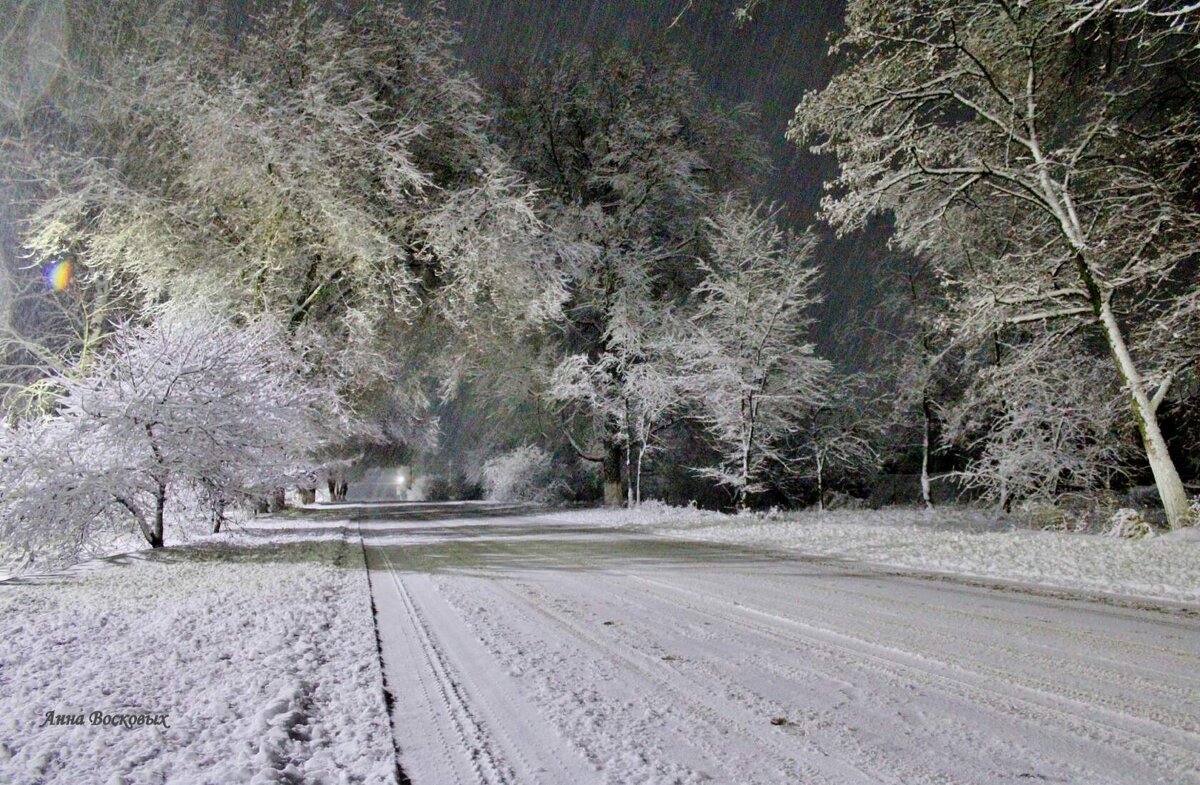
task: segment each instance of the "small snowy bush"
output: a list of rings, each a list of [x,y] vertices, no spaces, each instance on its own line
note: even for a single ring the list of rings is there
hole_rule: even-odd
[[[1070,512],[1054,504],[1042,501],[1026,500],[1017,505],[1017,510],[1031,528],[1054,531],[1075,531],[1078,527],[1079,519]]]
[[[774,505],[767,510],[763,511],[762,510],[754,512],[754,517],[760,520],[764,520],[771,521],[784,519],[785,515],[785,511],[780,509],[778,506]]]
[[[1128,539],[1141,539],[1153,536],[1154,532],[1146,518],[1138,511],[1128,508],[1123,508],[1116,511],[1109,520],[1109,528],[1107,532],[1109,536]]]
[[[829,491],[827,494],[823,504],[824,509],[831,510],[863,510],[869,508],[866,500],[852,496],[848,494],[837,491]]]
[[[521,501],[539,503],[548,503],[562,499],[568,491],[566,484],[556,477],[550,454],[537,445],[526,445],[488,460],[483,469],[487,498],[496,501]]]
[[[434,481],[433,479],[425,475],[420,475],[414,481],[411,488],[407,492],[405,498],[409,501],[426,501],[430,499],[430,491]]]

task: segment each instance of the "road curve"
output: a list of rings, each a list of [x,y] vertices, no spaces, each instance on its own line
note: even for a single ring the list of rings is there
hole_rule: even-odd
[[[741,548],[664,538],[616,528],[580,527],[548,515],[467,505],[407,505],[353,510],[366,549],[400,766],[415,785],[527,783],[812,783],[1068,783],[1116,785],[1200,783],[1200,621],[1188,616],[891,575]]]

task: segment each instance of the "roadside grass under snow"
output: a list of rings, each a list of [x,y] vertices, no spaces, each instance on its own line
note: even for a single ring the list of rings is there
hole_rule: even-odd
[[[1148,600],[1200,605],[1200,529],[1188,529],[1136,541],[1101,535],[1036,530],[1021,524],[1019,520],[976,508],[954,507],[790,512],[776,515],[734,515],[649,503],[637,510],[590,510],[554,515],[578,522],[647,527],[665,535],[775,549],[889,567]]]
[[[322,785],[395,782],[395,760],[387,719],[366,575],[360,546],[343,541],[251,543],[236,537],[229,541],[116,558],[56,577],[0,587],[0,781],[6,785],[171,783],[177,785],[296,783]],[[114,715],[166,715],[169,728],[94,726],[88,723],[93,711]],[[46,712],[83,716],[84,726],[42,725]]]

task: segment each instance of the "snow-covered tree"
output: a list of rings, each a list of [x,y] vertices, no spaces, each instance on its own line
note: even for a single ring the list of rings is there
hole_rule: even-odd
[[[1025,336],[1024,343],[1011,352],[1005,344],[998,347],[1000,356],[977,369],[963,398],[947,407],[948,438],[959,443],[973,458],[959,475],[964,483],[1007,510],[1016,502],[1031,500],[1051,503],[1064,491],[1087,492],[1111,488],[1115,482],[1125,479],[1130,447],[1129,429],[1122,418],[1123,396],[1103,358],[1092,357],[1047,335]]]
[[[482,468],[488,498],[497,501],[514,501],[540,503],[547,503],[561,499],[566,493],[565,483],[553,465],[551,453],[535,445],[526,445],[489,459]]]
[[[624,456],[626,505],[633,507],[641,504],[641,480],[645,460],[663,429],[673,422],[673,413],[682,402],[675,347],[679,333],[670,329],[674,322],[669,310],[661,307],[651,307],[637,313],[628,313],[610,324],[610,351],[592,362],[583,354],[567,356],[553,371],[549,396],[570,406],[578,405],[599,423],[617,422]]]
[[[1200,4],[1192,0],[1174,0],[1166,2],[1151,2],[1151,0],[1073,0],[1072,9],[1079,15],[1072,28],[1077,30],[1104,14],[1109,13],[1169,21],[1169,26],[1154,25],[1149,32],[1153,33],[1172,35],[1178,32],[1183,33],[1200,34]]]
[[[135,308],[163,300],[213,302],[229,315],[268,316],[283,325],[321,373],[339,378],[343,397],[367,411],[384,398],[397,434],[414,437],[433,424],[426,414],[428,360],[396,350],[412,342],[415,326],[439,318],[470,336],[474,317],[492,329],[546,318],[561,299],[556,277],[529,247],[539,231],[529,192],[488,137],[482,94],[453,52],[457,40],[450,23],[434,15],[412,17],[397,4],[365,4],[350,12],[307,0],[252,13],[235,38],[215,19],[192,13],[192,3],[168,1],[149,7],[125,4],[69,11],[65,23],[95,45],[67,57],[60,76],[67,92],[54,106],[75,129],[67,143],[39,152],[36,173],[46,184],[33,212],[26,242],[39,259],[70,258],[93,279],[122,279],[140,296]]]
[[[55,413],[5,427],[1,471],[4,480],[0,519],[5,542],[68,557],[99,528],[135,526],[152,547],[162,547],[168,496],[185,485],[201,488],[218,506],[245,494],[260,493],[312,469],[308,458],[324,436],[336,437],[337,399],[313,384],[300,361],[288,349],[279,328],[266,321],[240,327],[202,310],[161,312],[150,324],[123,323],[86,375],[55,379],[61,393]]]
[[[628,495],[630,506],[639,506],[642,501],[642,477],[646,456],[660,447],[657,442],[662,432],[673,422],[683,397],[679,388],[679,379],[672,366],[654,362],[642,362],[632,367],[626,375],[625,382],[628,403],[625,417],[628,430],[626,457],[626,474],[629,479]]]
[[[711,253],[697,262],[704,275],[694,291],[697,304],[691,319],[694,328],[680,349],[683,382],[689,398],[713,442],[722,451],[722,465],[701,472],[732,489],[740,506],[749,495],[761,491],[763,477],[771,463],[782,461],[785,438],[794,430],[807,409],[822,400],[829,364],[816,356],[806,336],[812,320],[807,311],[819,298],[812,290],[818,271],[809,264],[817,240],[811,235],[794,236],[784,233],[776,224],[777,211],[747,205],[728,197],[715,217],[705,221]]]
[[[985,0],[918,2],[851,1],[845,31],[836,47],[847,65],[825,88],[803,97],[789,135],[839,159],[840,170],[823,214],[843,231],[860,227],[872,213],[891,212],[901,246],[930,256],[954,284],[963,324],[982,333],[1024,324],[1066,320],[1094,333],[1105,345],[1111,366],[1128,394],[1129,422],[1137,428],[1169,521],[1176,527],[1188,520],[1187,497],[1159,424],[1157,411],[1175,377],[1196,373],[1199,287],[1193,258],[1200,226],[1194,158],[1200,132],[1195,96],[1200,60],[1193,33],[1162,15],[1121,13],[1117,3],[995,3]]]
[[[689,290],[696,276],[689,261],[696,251],[698,221],[711,210],[714,194],[758,165],[759,157],[740,125],[740,112],[715,112],[692,72],[661,52],[631,53],[621,48],[567,51],[548,64],[525,66],[502,89],[499,128],[516,165],[542,189],[543,213],[559,268],[565,271],[567,296],[562,309],[561,357],[584,355],[588,366],[613,376],[603,387],[613,390],[628,388],[624,375],[641,362],[620,333],[624,327],[646,323],[624,317],[651,311],[656,302],[672,303]],[[577,397],[577,402],[596,401],[598,406],[574,419],[590,429],[591,439],[579,438],[580,454],[602,466],[605,502],[614,506],[623,502],[622,468],[629,443],[627,423],[612,395]]]
[[[825,500],[831,481],[844,481],[848,478],[861,479],[879,470],[880,458],[877,446],[885,423],[877,402],[868,399],[868,391],[863,379],[852,375],[840,375],[826,381],[827,393],[825,399],[808,407],[797,420],[789,440],[789,474],[797,478],[812,481],[815,485],[818,510],[824,511]]]
[[[960,393],[957,372],[965,350],[950,341],[951,328],[947,318],[947,295],[934,267],[925,260],[909,260],[889,278],[884,288],[888,292],[874,312],[870,344],[874,361],[871,371],[877,396],[891,398],[890,410],[884,415],[885,441],[883,458],[904,460],[915,447],[919,449],[921,498],[926,507],[932,507],[931,463],[935,453],[944,445],[939,443],[943,408],[954,403]]]

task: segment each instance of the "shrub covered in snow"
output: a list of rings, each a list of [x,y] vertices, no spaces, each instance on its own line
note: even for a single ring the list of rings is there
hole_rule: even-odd
[[[1150,524],[1142,514],[1136,510],[1128,508],[1121,508],[1112,515],[1109,521],[1109,527],[1106,533],[1110,536],[1128,539],[1141,539],[1152,536],[1154,532]]]
[[[499,501],[521,501],[539,503],[549,503],[563,499],[569,491],[564,482],[556,478],[550,454],[539,446],[526,445],[495,457],[487,461],[483,470],[487,499]]]

